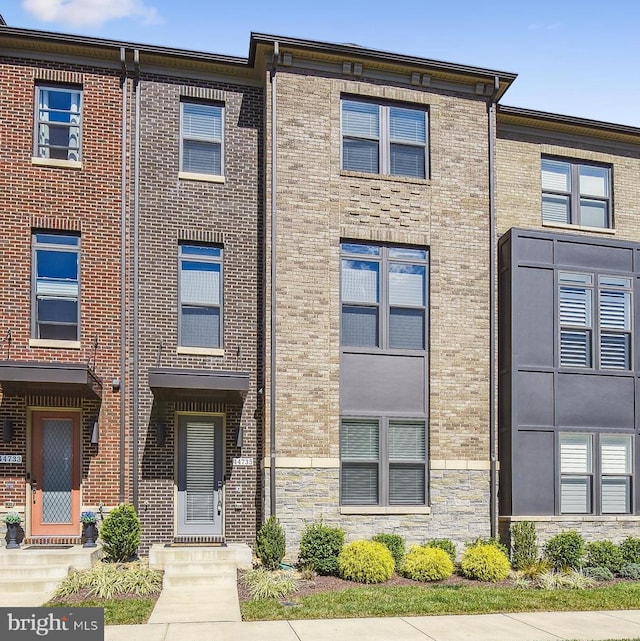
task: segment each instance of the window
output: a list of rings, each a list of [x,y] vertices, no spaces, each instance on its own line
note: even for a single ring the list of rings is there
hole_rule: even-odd
[[[350,347],[417,350],[424,350],[426,343],[426,313],[427,251],[423,249],[388,247],[354,243],[342,243],[341,286],[342,314],[342,345]]]
[[[559,434],[560,458],[560,513],[565,514],[631,514],[632,484],[632,437],[627,435],[591,434],[565,434]],[[598,456],[594,458],[594,441],[598,443]]]
[[[427,178],[427,113],[424,109],[385,105],[349,99],[342,99],[342,169],[361,172],[420,178]]]
[[[80,240],[79,236],[44,232],[36,232],[33,237],[33,337],[40,339],[62,340],[79,341],[79,256]]]
[[[341,504],[348,505],[424,505],[426,501],[426,424],[424,420],[390,418],[343,418],[341,422],[340,444],[341,448]]]
[[[611,211],[611,203],[610,168],[606,166],[565,161],[548,158],[542,158],[542,217],[544,222],[569,224],[599,228],[612,228]]]
[[[631,293],[632,282],[630,278],[586,273],[559,272],[559,282],[560,366],[626,370],[631,369]],[[594,338],[597,347],[594,351]]]
[[[185,347],[218,348],[222,346],[222,248],[200,245],[181,244],[179,248],[179,284],[180,300],[179,323],[179,345]]]
[[[191,173],[219,176],[223,176],[223,122],[224,108],[218,105],[190,102],[181,102],[181,144],[180,171]]]
[[[41,158],[76,161],[80,160],[82,120],[82,91],[78,88],[47,86],[36,86],[36,107],[34,156]]]

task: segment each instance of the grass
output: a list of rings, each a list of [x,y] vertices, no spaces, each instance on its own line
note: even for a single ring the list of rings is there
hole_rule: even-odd
[[[55,601],[47,603],[45,607],[104,607],[105,624],[110,625],[133,624],[141,624],[146,623],[152,611],[156,601],[156,598],[125,597],[127,598],[100,599],[77,601]]]
[[[325,618],[381,617],[429,615],[498,613],[503,612],[546,611],[569,611],[637,609],[640,602],[640,583],[629,583],[618,583],[598,588],[579,590],[540,590],[503,587],[445,586],[429,586],[363,587],[320,593],[300,598],[295,607],[285,606],[274,599],[254,600],[241,602],[242,620],[320,619]]]

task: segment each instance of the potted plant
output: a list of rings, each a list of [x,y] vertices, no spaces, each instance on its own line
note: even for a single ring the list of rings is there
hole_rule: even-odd
[[[7,529],[8,539],[6,548],[11,549],[15,549],[20,547],[17,541],[20,531],[20,525],[22,521],[22,517],[16,512],[10,512],[5,515],[5,522]]]
[[[83,511],[80,518],[82,525],[82,535],[85,541],[82,547],[96,547],[96,540],[98,536],[97,517],[95,512],[91,511]]]

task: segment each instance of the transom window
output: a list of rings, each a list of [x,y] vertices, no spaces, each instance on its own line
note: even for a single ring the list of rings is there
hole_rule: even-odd
[[[180,295],[179,334],[179,345],[186,347],[219,348],[222,344],[222,248],[204,245],[182,244],[179,247],[179,289]]]
[[[342,255],[341,276],[342,324],[342,345],[354,347],[392,349],[425,350],[426,340],[427,251],[423,249],[400,247],[389,247],[346,242],[341,245]]]
[[[49,86],[36,86],[36,105],[34,153],[36,157],[62,160],[79,161],[81,154],[82,113],[82,92],[80,88]]]
[[[76,235],[38,232],[33,235],[33,304],[32,335],[39,339],[64,340],[75,341],[79,340],[79,276],[80,238]]]
[[[564,514],[627,514],[632,512],[633,448],[631,435],[613,434],[575,434],[564,433],[559,435],[560,491],[560,512]]]
[[[607,166],[560,160],[548,158],[542,158],[542,217],[544,222],[569,224],[599,228],[612,228],[611,205],[611,183],[610,168]]]
[[[344,98],[342,102],[342,169],[361,172],[420,178],[426,178],[428,174],[427,131],[427,113],[424,109],[381,104]]]
[[[181,106],[181,130],[180,171],[191,173],[223,176],[223,155],[224,107],[217,105],[182,101]]]
[[[377,417],[373,418],[343,418],[341,422],[340,444],[341,450],[341,504],[346,505],[424,505],[426,501],[426,424],[424,420]]]
[[[631,369],[632,357],[631,350],[632,278],[587,273],[559,272],[558,277],[559,296],[560,350],[560,366],[627,370]]]

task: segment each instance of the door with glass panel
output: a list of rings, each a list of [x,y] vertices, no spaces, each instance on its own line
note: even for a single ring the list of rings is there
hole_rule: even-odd
[[[32,459],[30,483],[31,487],[31,529],[32,535],[70,536],[79,534],[80,498],[80,412],[42,412],[32,413]]]
[[[180,416],[178,423],[178,461],[177,535],[222,535],[223,498],[223,421],[222,416]]]

